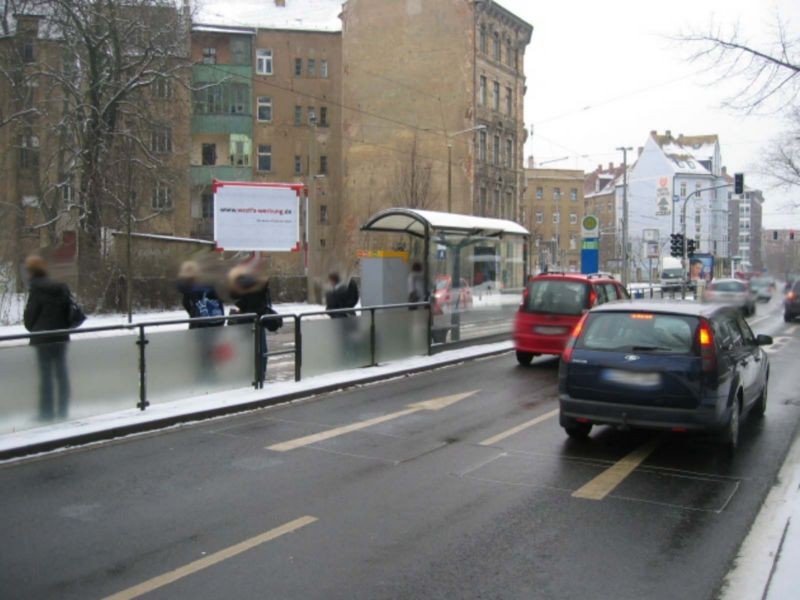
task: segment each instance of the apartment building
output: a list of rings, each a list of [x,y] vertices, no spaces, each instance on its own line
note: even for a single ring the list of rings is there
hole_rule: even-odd
[[[762,232],[762,222],[764,198],[762,191],[746,187],[743,197],[736,197],[731,186],[728,192],[728,235],[731,257],[738,259],[737,263],[742,271],[760,271],[764,268]],[[734,178],[727,173],[727,169],[723,167],[722,176],[725,181],[732,186]]]
[[[763,257],[764,266],[772,276],[781,278],[800,274],[800,230],[790,229],[762,229]]]
[[[531,264],[535,269],[542,270],[546,268],[574,272],[580,272],[580,255],[581,221],[585,213],[584,196],[584,173],[580,170],[529,167],[525,169],[525,191],[523,199],[526,222],[522,224],[530,230],[532,238],[532,251]]]

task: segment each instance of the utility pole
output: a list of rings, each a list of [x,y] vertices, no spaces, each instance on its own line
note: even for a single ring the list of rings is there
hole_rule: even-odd
[[[627,175],[627,152],[634,149],[631,147],[619,147],[616,149],[623,152],[623,213],[622,236],[622,284],[625,288],[628,284],[629,259],[628,252],[628,199],[627,194],[628,190]]]

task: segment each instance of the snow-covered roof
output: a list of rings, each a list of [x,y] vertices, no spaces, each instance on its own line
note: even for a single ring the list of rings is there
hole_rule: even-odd
[[[513,221],[444,212],[421,210],[405,208],[390,208],[373,215],[361,228],[366,231],[374,231],[407,233],[419,237],[424,237],[427,229],[447,232],[490,237],[504,234],[529,235],[528,230]]]
[[[192,24],[192,32],[216,33],[227,34],[232,34],[255,35],[256,31],[254,28],[238,27],[229,27],[213,25],[197,24]]]
[[[340,14],[343,0],[285,0],[284,7],[274,0],[195,0],[193,20],[221,26],[238,26],[274,29],[303,30],[330,32],[341,32]]]

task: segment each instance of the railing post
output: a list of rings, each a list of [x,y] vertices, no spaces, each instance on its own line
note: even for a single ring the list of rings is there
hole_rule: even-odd
[[[370,322],[370,340],[371,362],[371,366],[377,366],[376,357],[376,338],[375,315],[375,308],[370,308],[370,313],[371,317]]]
[[[145,335],[145,327],[140,324],[138,339],[136,343],[139,347],[139,402],[137,406],[140,410],[144,411],[149,404],[147,400],[146,369],[146,355],[145,346],[149,343]]]
[[[301,381],[302,356],[302,338],[301,319],[302,315],[294,315],[295,327],[295,381]]]
[[[254,367],[254,380],[253,384],[255,389],[259,389],[263,387],[263,382],[264,374],[260,364],[262,364],[261,357],[262,350],[261,345],[261,330],[263,326],[260,317],[256,316],[254,320],[254,325],[253,329],[254,333],[254,352],[255,356]]]
[[[433,328],[433,319],[432,306],[430,302],[428,302],[426,308],[428,315],[427,340],[428,356],[432,356],[433,338],[432,334]]]

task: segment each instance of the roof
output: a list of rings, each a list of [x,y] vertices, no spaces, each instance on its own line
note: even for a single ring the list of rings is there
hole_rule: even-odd
[[[629,311],[674,314],[686,316],[701,316],[708,317],[721,310],[729,307],[716,304],[699,303],[693,300],[678,300],[666,299],[664,300],[638,300],[610,302],[596,307],[591,310],[592,313],[601,312],[614,312]]]
[[[374,215],[360,228],[365,231],[373,231],[407,233],[419,237],[423,237],[432,230],[488,237],[494,237],[506,234],[529,236],[528,230],[512,221],[444,212],[440,212],[405,208],[389,208]]]
[[[342,26],[339,16],[342,10],[343,0],[285,0],[285,6],[278,6],[274,0],[204,0],[196,4],[193,20],[220,26],[244,26],[268,29],[332,32],[341,32]]]

